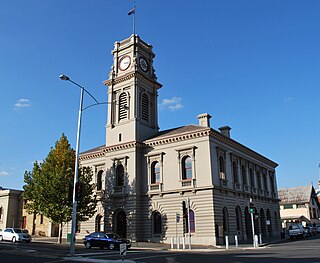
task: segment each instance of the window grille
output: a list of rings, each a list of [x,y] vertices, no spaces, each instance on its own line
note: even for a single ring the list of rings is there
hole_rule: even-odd
[[[145,94],[143,94],[142,97],[141,109],[142,115],[142,119],[146,121],[150,120],[149,119],[149,100],[147,95]]]
[[[127,119],[127,107],[128,109],[127,101],[127,97],[126,93],[121,93],[119,97],[119,121],[123,119]]]

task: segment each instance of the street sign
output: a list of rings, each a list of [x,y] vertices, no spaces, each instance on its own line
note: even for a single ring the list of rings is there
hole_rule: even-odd
[[[120,245],[120,256],[125,256],[127,251],[127,244],[123,243],[121,244]]]

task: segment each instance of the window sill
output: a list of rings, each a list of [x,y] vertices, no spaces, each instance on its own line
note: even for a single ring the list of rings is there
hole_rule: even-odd
[[[148,186],[148,190],[151,191],[161,191],[162,189],[162,183],[158,182],[160,183],[149,184]]]

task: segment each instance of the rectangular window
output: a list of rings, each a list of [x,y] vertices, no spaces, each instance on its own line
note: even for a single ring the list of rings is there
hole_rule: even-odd
[[[291,204],[285,204],[284,207],[284,209],[293,209],[293,205]]]
[[[306,207],[305,204],[297,204],[297,208],[305,208]]]

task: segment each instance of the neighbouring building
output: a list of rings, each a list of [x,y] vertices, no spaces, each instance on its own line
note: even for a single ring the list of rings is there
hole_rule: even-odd
[[[251,218],[249,211],[249,202],[251,198],[256,210],[255,232],[263,237],[280,237],[281,226],[277,191],[276,170],[278,164],[231,138],[231,127],[225,126],[216,130],[210,127],[210,115],[206,113],[198,115],[198,123],[168,130],[159,130],[158,121],[158,92],[162,85],[158,82],[153,65],[154,58],[153,47],[145,42],[138,35],[132,35],[127,39],[114,43],[113,62],[108,80],[104,82],[108,89],[108,115],[106,127],[106,144],[82,153],[80,157],[81,166],[92,166],[94,173],[94,181],[99,202],[95,216],[86,222],[79,222],[77,238],[80,238],[90,232],[103,230],[114,232],[133,241],[149,241],[170,243],[170,237],[183,236],[190,231],[192,244],[204,244],[215,245],[224,243],[226,234],[233,241],[236,234],[240,241],[252,240]],[[64,233],[70,232],[71,225],[64,229]]]
[[[21,227],[21,222],[22,216],[21,218],[22,210],[22,191],[20,190],[9,189],[1,188],[0,191],[0,229],[4,229],[8,227]]]
[[[311,224],[320,224],[320,208],[318,199],[314,188],[312,184],[308,186],[303,186],[292,188],[283,189],[279,189],[278,194],[280,201],[280,214],[282,223],[282,227],[287,229],[292,223],[301,223],[305,226]]]
[[[318,189],[316,189],[316,193],[319,204],[320,202],[320,179],[318,182]],[[320,218],[320,215],[319,216]]]
[[[26,209],[23,208],[22,213],[22,223],[21,227],[24,229],[28,230],[28,232],[32,235],[39,236],[58,237],[59,231],[59,224],[55,224],[50,221],[49,219],[42,214],[28,214],[26,210]],[[24,205],[26,201],[24,201]]]

